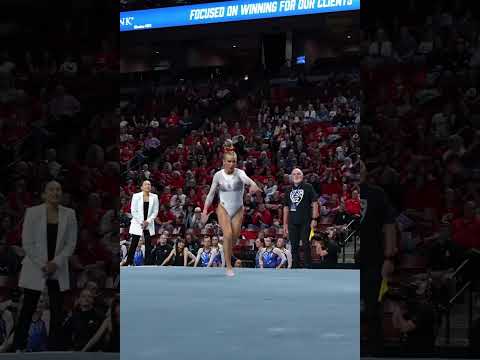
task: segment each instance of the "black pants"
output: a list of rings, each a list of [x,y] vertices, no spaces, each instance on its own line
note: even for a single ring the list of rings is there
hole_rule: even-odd
[[[288,229],[289,235],[289,239],[291,244],[292,258],[293,263],[292,268],[300,268],[300,255],[299,251],[300,245],[301,240],[304,253],[304,268],[311,268],[311,244],[309,240],[310,227],[310,223],[305,223],[303,224],[289,224]]]
[[[134,255],[140,239],[140,235],[131,235],[131,242],[127,255],[126,265],[131,265],[133,261]],[[148,230],[144,230],[143,235],[144,235],[145,243],[145,265],[150,265],[151,259],[151,254],[152,248],[150,236],[150,232]]]
[[[378,298],[382,279],[381,272],[381,265],[375,266],[367,266],[361,265],[360,270],[361,277],[360,292],[361,298],[364,302],[364,318],[367,323],[367,342],[361,345],[361,356],[372,355],[380,355],[383,351],[383,345],[384,341],[383,336],[383,308],[382,304],[378,302]]]
[[[64,297],[62,292],[60,290],[58,280],[47,280],[47,285],[49,298],[50,318],[48,345],[48,351],[57,351],[62,350],[61,337],[62,330]],[[33,315],[36,310],[41,293],[40,291],[28,289],[24,289],[24,293],[23,304],[20,313],[15,331],[13,345],[14,343],[14,350],[21,350],[26,348],[29,329]]]

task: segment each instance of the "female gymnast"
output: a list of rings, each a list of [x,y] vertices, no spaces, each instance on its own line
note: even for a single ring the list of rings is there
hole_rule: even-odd
[[[287,258],[283,251],[273,246],[272,239],[271,237],[266,237],[264,240],[265,244],[265,248],[262,249],[259,258],[259,262],[260,268],[274,268],[279,269],[283,267],[287,261]],[[281,259],[279,262],[279,258]]]
[[[285,266],[289,269],[291,269],[292,265],[292,255],[289,249],[286,248],[285,241],[283,238],[279,237],[276,242],[276,248],[283,252],[285,255],[287,259],[287,263],[282,266],[285,267]],[[278,258],[278,265],[282,264],[281,263],[281,258]]]
[[[225,267],[225,259],[223,247],[220,243],[219,245],[219,240],[217,236],[213,236],[212,239],[212,255],[209,262],[208,267]]]
[[[203,247],[198,250],[197,256],[195,262],[194,267],[196,267],[200,264],[201,267],[208,267],[208,265],[213,254],[212,255],[211,241],[211,237],[207,235],[205,235],[203,243]]]
[[[207,196],[202,214],[202,223],[205,224],[208,220],[208,209],[212,203],[217,189],[219,192],[219,204],[216,211],[218,219],[223,235],[226,270],[226,276],[234,276],[234,273],[231,260],[232,256],[233,241],[240,236],[244,210],[243,205],[244,186],[248,184],[250,193],[262,191],[253,180],[249,178],[243,170],[236,168],[237,156],[234,150],[232,140],[227,140],[224,145],[223,169],[215,173],[210,190]]]
[[[256,256],[255,257],[255,267],[258,268],[260,267],[259,261],[260,257],[260,255],[262,252],[265,246],[264,242],[264,238],[257,238],[255,241]]]

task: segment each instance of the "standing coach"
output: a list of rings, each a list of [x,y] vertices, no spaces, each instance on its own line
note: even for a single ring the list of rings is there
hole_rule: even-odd
[[[315,191],[312,185],[303,181],[303,173],[299,168],[294,168],[291,174],[294,185],[285,192],[283,212],[284,235],[290,240],[294,268],[300,267],[300,256],[299,252],[300,242],[301,240],[304,252],[304,268],[311,268],[311,246],[309,238],[311,227],[316,227],[319,214],[318,203],[318,195]]]

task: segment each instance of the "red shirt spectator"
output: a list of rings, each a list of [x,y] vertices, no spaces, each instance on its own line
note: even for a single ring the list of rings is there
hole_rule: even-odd
[[[480,242],[478,238],[478,234],[480,234],[480,220],[474,216],[475,207],[475,203],[472,201],[470,201],[465,204],[464,211],[464,217],[457,219],[452,222],[452,236],[454,241],[459,245],[467,249],[473,248],[480,249]]]
[[[167,119],[167,127],[176,127],[179,125],[180,119],[176,113],[175,111],[172,111]]]
[[[173,174],[173,176],[169,183],[170,186],[176,188],[183,188],[185,183],[185,181],[183,177],[181,175],[179,171],[174,171]]]
[[[170,201],[172,196],[171,189],[169,186],[165,187],[164,191],[160,197],[159,201],[160,205],[170,205]]]
[[[254,225],[259,225],[264,224],[270,226],[273,224],[273,217],[271,213],[268,209],[266,209],[264,204],[260,204],[258,210],[254,213],[252,221]]]
[[[128,145],[124,145],[120,147],[120,161],[123,163],[125,163],[133,159],[135,153],[134,152],[132,148]]]
[[[358,193],[359,192],[355,190],[352,194],[352,198],[346,200],[345,205],[345,211],[350,215],[360,215],[361,213],[361,207],[360,198]]]
[[[342,186],[340,182],[335,181],[327,181],[326,183],[322,184],[322,193],[328,195],[337,194],[341,194],[342,192]]]
[[[160,224],[167,223],[172,223],[176,218],[174,214],[170,211],[169,207],[162,205],[159,210],[156,220],[157,223],[162,223]]]

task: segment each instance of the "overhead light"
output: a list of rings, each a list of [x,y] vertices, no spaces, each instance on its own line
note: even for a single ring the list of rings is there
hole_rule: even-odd
[[[236,48],[237,48],[237,45],[235,44],[231,47]]]
[[[347,39],[351,39],[351,35],[349,33],[347,36]]]
[[[249,78],[248,74],[244,76],[244,80],[246,81],[250,79]]]

